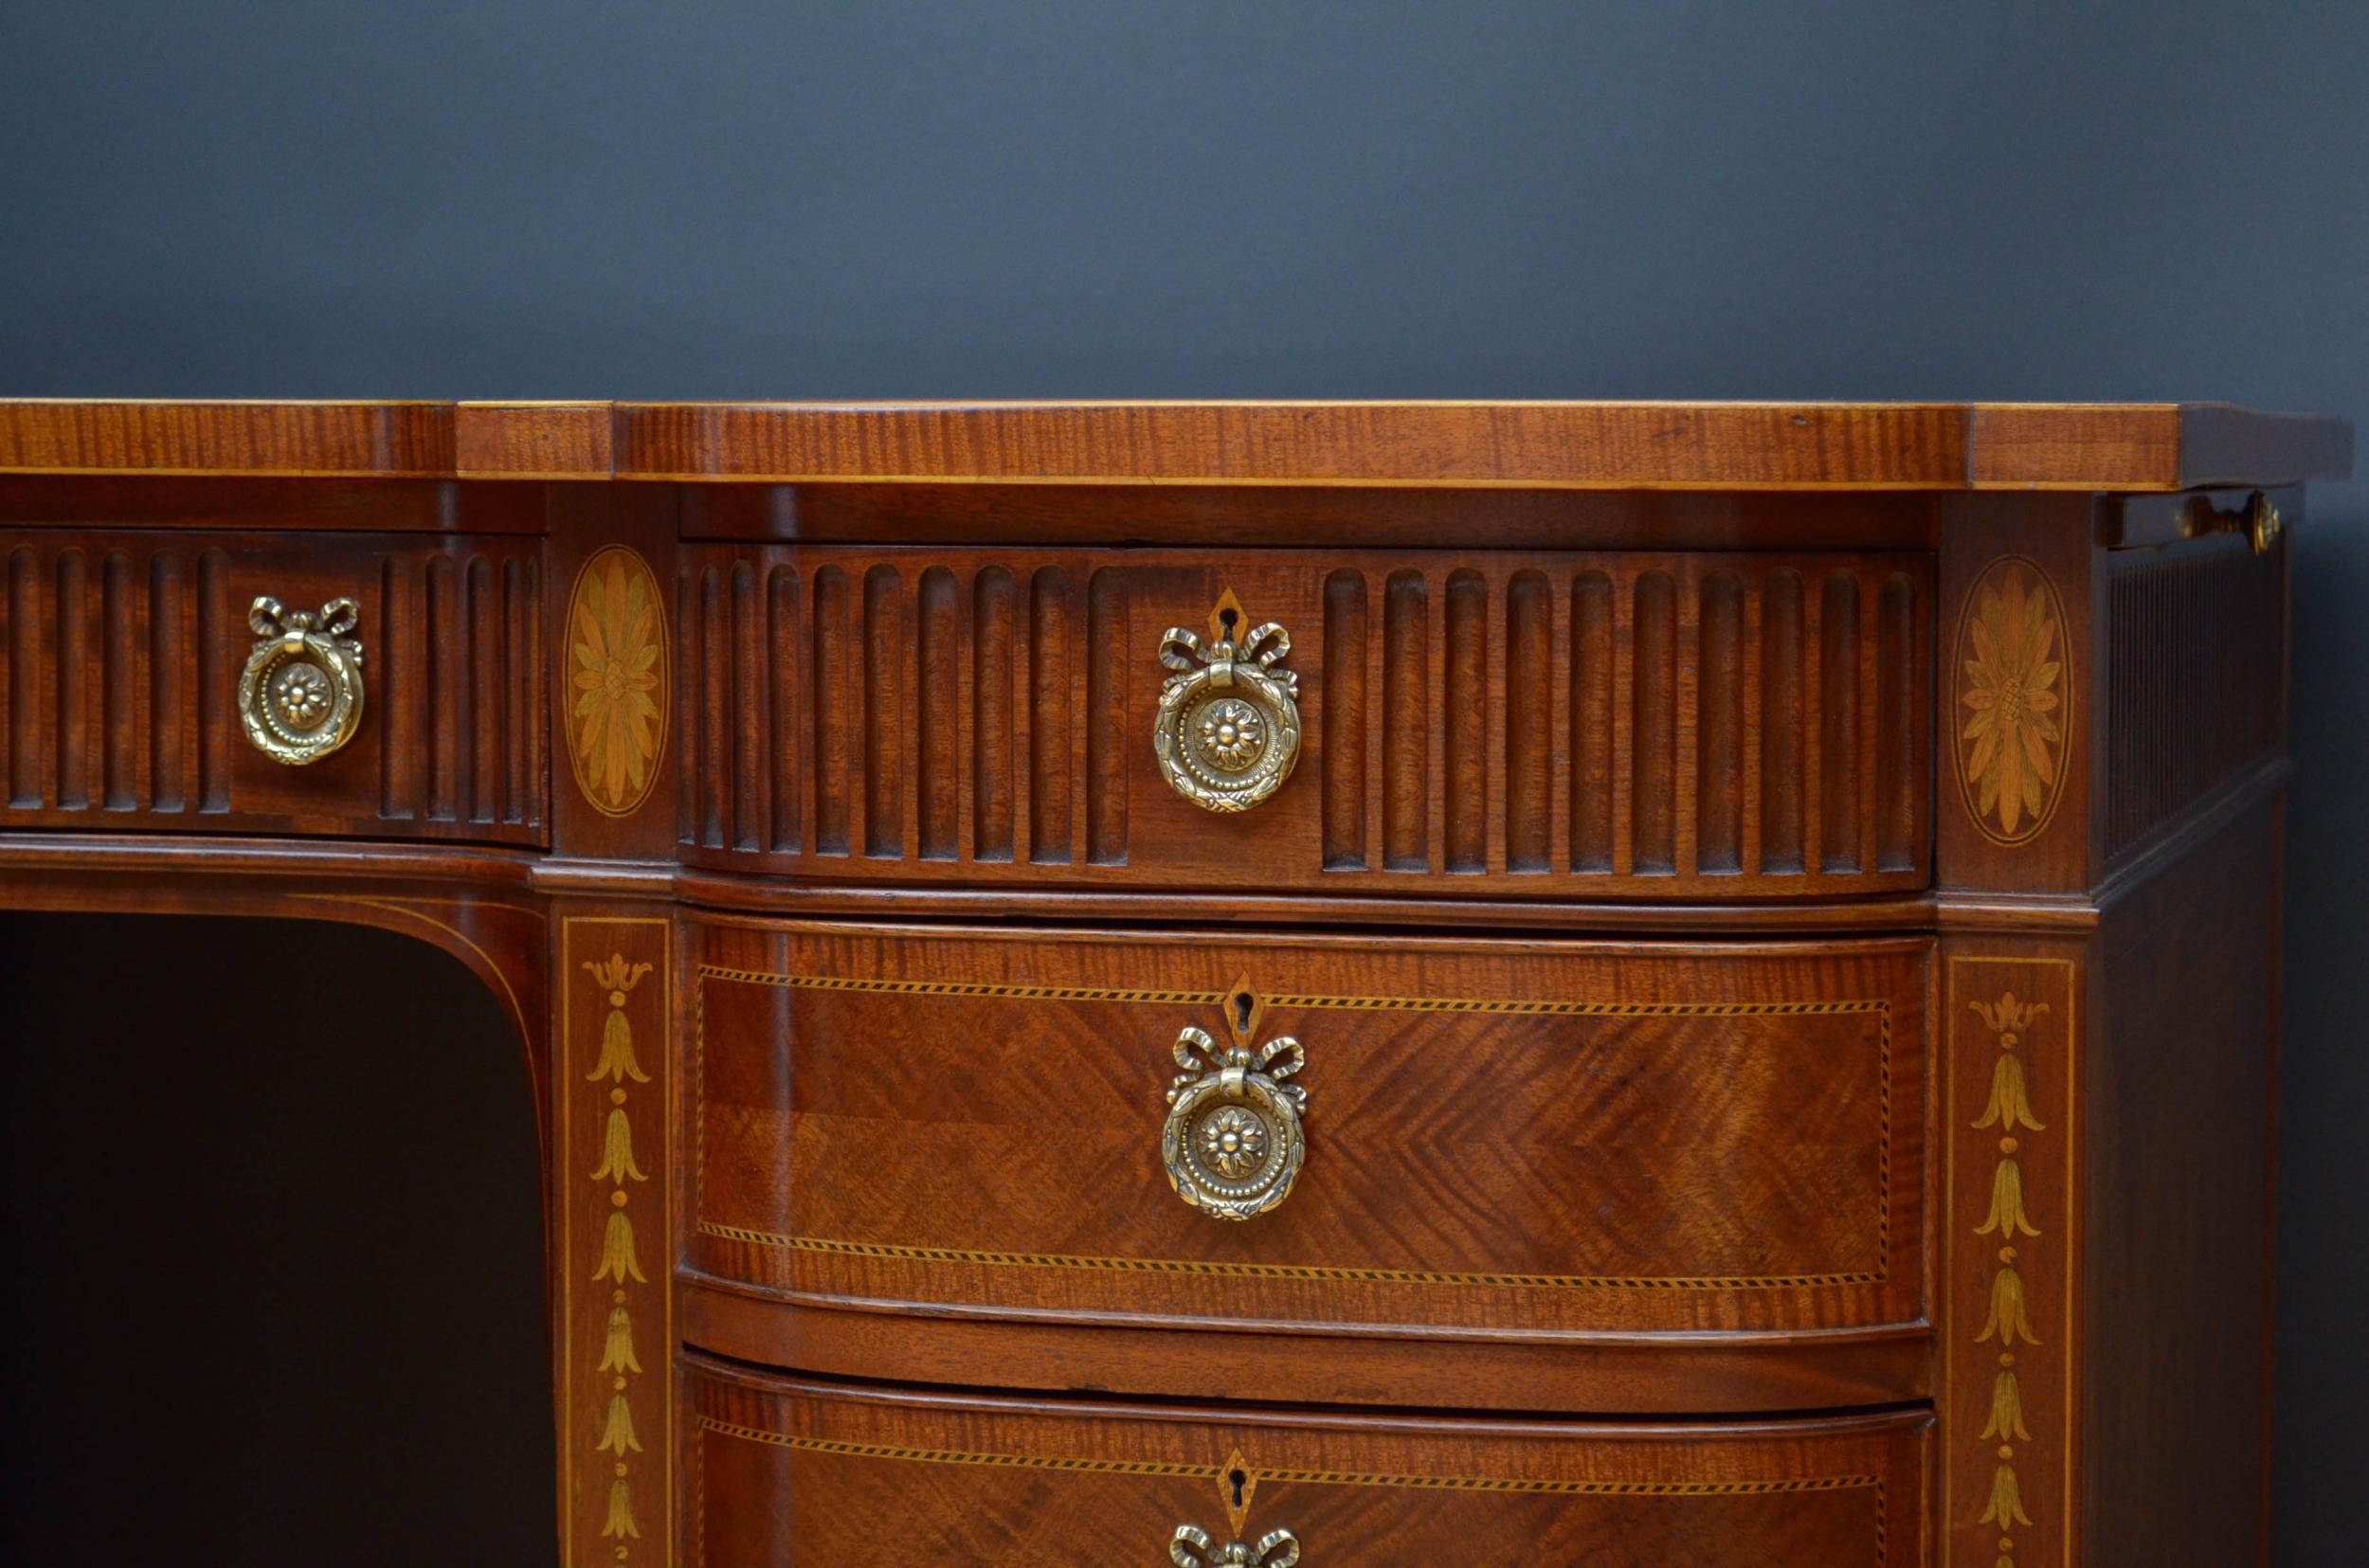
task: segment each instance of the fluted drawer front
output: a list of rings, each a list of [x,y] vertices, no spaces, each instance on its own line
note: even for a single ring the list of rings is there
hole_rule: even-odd
[[[769,1379],[694,1359],[683,1377],[687,1562],[694,1568],[766,1563],[1262,1563],[1266,1568],[1424,1562],[1492,1568],[1582,1562],[1600,1568],[1905,1568],[1921,1561],[1928,1413],[1726,1425],[1319,1415],[1210,1404],[1152,1408],[1089,1401],[1025,1400]],[[1278,1367],[1231,1365],[1219,1359],[1210,1391],[1269,1400],[1284,1391]]]
[[[0,825],[97,830],[337,833],[538,843],[543,839],[546,734],[539,540],[494,536],[24,531],[0,536]],[[260,596],[299,612],[351,599],[366,698],[351,742],[305,766],[282,766],[249,743],[238,708],[242,672],[259,640],[248,611]]]
[[[680,586],[682,840],[693,862],[875,880],[1624,897],[1835,896],[1922,887],[1928,870],[1931,568],[1926,556],[1723,554],[906,550],[716,545],[686,550]],[[1172,788],[1155,748],[1168,627],[1214,641],[1219,608],[1239,605],[1240,630],[1279,625],[1291,641],[1275,671],[1297,677],[1297,765],[1272,796],[1240,812],[1212,812]]]
[[[1924,1317],[1923,1132],[1927,942],[1912,939],[1735,946],[1156,932],[924,929],[717,920],[692,933],[692,1266],[701,1273],[802,1296],[1064,1317],[1499,1331],[1754,1331],[1914,1325]],[[1261,1186],[1293,1131],[1305,1157],[1279,1195]],[[1195,1167],[1180,1181],[1169,1119],[1181,1105]],[[1211,1203],[1213,1187],[1257,1192],[1246,1217]],[[1239,1042],[1245,1074],[1226,1092],[1220,1059]]]

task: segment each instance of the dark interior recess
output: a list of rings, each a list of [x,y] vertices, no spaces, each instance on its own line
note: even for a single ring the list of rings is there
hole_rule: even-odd
[[[6,1434],[11,1503],[0,1512],[0,1561],[234,1561],[244,1565],[552,1564],[554,1487],[537,1148],[528,1077],[516,1037],[492,997],[445,954],[412,940],[367,928],[273,920],[0,914],[0,987],[8,998]]]

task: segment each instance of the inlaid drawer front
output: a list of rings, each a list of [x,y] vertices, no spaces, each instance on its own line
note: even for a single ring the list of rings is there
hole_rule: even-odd
[[[1169,932],[1058,932],[715,922],[695,931],[692,1037],[693,1268],[785,1295],[1060,1319],[1341,1325],[1382,1331],[1783,1330],[1910,1325],[1922,1320],[1926,944],[1923,940],[1727,946]]]
[[[543,837],[545,710],[539,540],[497,536],[28,531],[0,537],[0,825],[187,831],[335,833],[539,843]]]
[[[786,1562],[835,1565],[875,1562],[1262,1564],[1262,1568],[1436,1562],[1489,1568],[1583,1562],[1609,1568],[1872,1568],[1920,1563],[1928,1417],[1924,1413],[1726,1426],[1383,1418],[949,1396],[766,1379],[695,1361],[685,1375],[686,1561],[699,1568]]]
[[[682,838],[690,860],[877,880],[1639,897],[1832,896],[1922,887],[1928,870],[1931,567],[1926,556],[1880,555],[903,550],[715,545],[685,551],[679,592]]]

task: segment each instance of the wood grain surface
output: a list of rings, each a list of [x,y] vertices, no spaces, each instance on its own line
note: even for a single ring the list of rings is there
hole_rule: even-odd
[[[1068,1404],[766,1378],[696,1359],[686,1365],[687,1568],[789,1561],[847,1564],[875,1560],[889,1531],[900,1551],[923,1559],[988,1564],[1160,1561],[1180,1524],[1206,1530],[1217,1544],[1289,1529],[1315,1562],[1450,1561],[1484,1568],[1582,1562],[1608,1568],[1898,1568],[1925,1560],[1919,1514],[1929,1416],[1921,1411],[1725,1426],[1420,1418],[1303,1414],[1258,1408],[1274,1375],[1212,1379],[1248,1397],[1238,1407]]]
[[[565,1564],[1161,1561],[1184,1523],[1223,1542],[1294,1530],[1309,1561],[2101,1568],[2261,1561],[2288,553],[2231,533],[2262,497],[2299,523],[2302,480],[2350,472],[2348,425],[2210,405],[80,403],[0,402],[0,906],[359,920],[443,946],[497,996],[525,1042],[550,1180],[552,1298]],[[1304,744],[1293,776],[1253,811],[1221,818],[1171,791],[1150,744],[1167,627],[1203,629],[1225,593],[1291,634]],[[1305,1048],[1308,1161],[1282,1204],[1239,1225],[1197,1214],[1168,1185],[1160,1143],[1181,1032],[1229,1023]],[[354,743],[313,767],[282,768],[244,743],[234,700],[255,596],[359,603],[370,698]]]
[[[1424,402],[1385,403],[561,404],[194,403],[19,400],[0,402],[0,470],[57,473],[509,476],[575,478],[1406,485],[1722,489],[1994,489],[2179,490],[2201,484],[2291,482],[2349,475],[2351,428],[2343,420],[2262,414],[2217,405],[2077,405]]]
[[[1527,553],[883,550],[697,546],[687,554],[677,594],[681,857],[686,864],[882,885],[1169,887],[1190,890],[1588,898],[1806,898],[1915,890],[1928,875],[1931,584],[1927,560],[1911,554]],[[1301,761],[1275,798],[1239,815],[1215,814],[1176,794],[1153,752],[1166,627],[1200,628],[1229,591],[1251,620],[1283,625],[1300,683]]]
[[[444,838],[539,845],[545,819],[543,596],[540,542],[507,536],[0,530],[0,825]],[[241,672],[258,640],[247,609],[262,595],[308,611],[342,596],[357,602],[363,656],[364,719],[353,742],[332,755],[299,768],[275,762],[249,744],[235,708]]]
[[[1495,1334],[1865,1328],[1921,1320],[1925,944],[1913,941],[1734,948],[1279,937],[1179,929],[1160,935],[700,923],[693,936],[691,1263],[708,1273],[801,1296],[1039,1318],[1166,1320],[1223,1326],[1337,1325]],[[1307,1049],[1309,1166],[1279,1208],[1241,1224],[1205,1218],[1169,1191],[1160,1155],[1173,1042],[1189,1026],[1225,1034],[1221,1006],[1242,982],[1259,998],[1258,1039],[1290,1035]]]

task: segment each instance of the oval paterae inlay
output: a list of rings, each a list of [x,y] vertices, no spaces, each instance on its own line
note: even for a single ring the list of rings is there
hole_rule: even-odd
[[[659,586],[648,566],[634,550],[609,545],[587,559],[571,594],[567,620],[570,666],[566,690],[568,749],[577,784],[588,802],[605,814],[623,817],[638,809],[652,789],[665,743],[668,705],[668,672],[664,616]]]
[[[1954,653],[1953,751],[1966,808],[1983,836],[2000,846],[2023,843],[2036,837],[2050,822],[2063,792],[2065,744],[2072,715],[2072,676],[2065,657],[2064,611],[2056,591],[2033,562],[2010,555],[1993,562],[1975,582],[1962,617]]]

